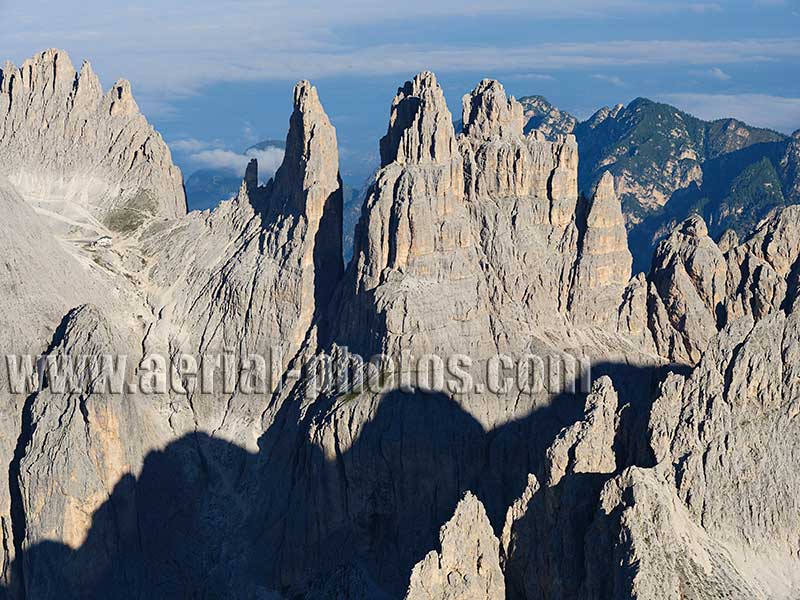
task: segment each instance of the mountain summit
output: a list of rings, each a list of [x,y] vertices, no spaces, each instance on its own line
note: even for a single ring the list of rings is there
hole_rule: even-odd
[[[0,72],[0,172],[8,179],[22,196],[43,214],[49,215],[72,235],[87,237],[107,234],[128,234],[149,220],[179,217],[187,211],[181,173],[173,164],[168,147],[139,111],[127,81],[119,80],[105,94],[89,62],[84,62],[78,73],[64,51],[48,50],[26,61],[18,68],[8,62]]]

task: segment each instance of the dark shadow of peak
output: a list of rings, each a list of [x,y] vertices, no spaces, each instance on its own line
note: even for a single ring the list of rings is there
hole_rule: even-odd
[[[26,549],[23,556],[26,589],[25,598],[196,598],[225,593],[230,587],[232,577],[243,575],[243,527],[248,511],[236,465],[243,466],[255,457],[233,444],[199,433],[185,436],[164,448],[147,455],[138,478],[128,473],[117,483],[107,501],[93,514],[91,527],[82,545],[76,549],[54,542],[43,542]],[[222,461],[209,465],[204,455],[221,457]]]
[[[527,415],[487,431],[472,414],[483,414],[489,407],[472,401],[470,410],[442,393],[407,393],[397,390],[383,394],[321,400],[321,409],[302,413],[299,399],[286,401],[260,440],[257,454],[203,433],[190,434],[146,456],[139,476],[127,475],[118,482],[108,500],[93,514],[91,528],[79,549],[48,541],[26,548],[22,558],[27,598],[269,598],[270,590],[279,590],[285,597],[402,598],[413,565],[438,546],[438,529],[449,520],[464,491],[471,490],[481,499],[499,536],[508,506],[523,492],[529,472],[541,475],[545,451],[561,430],[581,418],[586,395],[564,393],[531,410]],[[603,370],[630,383],[629,402],[650,406],[640,379],[655,377],[653,370],[606,364]]]

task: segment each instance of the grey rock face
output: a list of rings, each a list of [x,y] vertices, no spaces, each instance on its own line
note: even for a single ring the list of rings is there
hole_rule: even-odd
[[[717,330],[717,308],[722,302],[726,293],[726,261],[721,251],[709,236],[701,216],[693,216],[676,229],[669,238],[660,244],[654,259],[654,265],[650,275],[651,287],[650,305],[652,309],[651,324],[659,353],[677,360],[696,362]]]
[[[647,469],[631,468],[606,484],[600,495],[600,509],[586,542],[587,578],[581,597],[595,599],[626,597],[642,599],[676,599],[688,597],[710,599],[723,597],[740,599],[768,597],[763,589],[737,569],[730,549],[712,539],[691,517],[683,504],[656,474]]]
[[[657,460],[669,466],[669,477],[692,519],[703,527],[708,534],[731,549],[740,572],[767,592],[767,596],[778,597],[797,593],[797,539],[793,532],[798,529],[797,500],[792,490],[797,483],[798,473],[792,465],[798,451],[795,418],[798,402],[795,356],[798,349],[797,313],[776,312],[753,323],[752,318],[744,318],[734,322],[715,339],[690,377],[672,375],[666,381],[652,411],[650,425],[653,451]]]
[[[579,597],[581,585],[585,578],[584,537],[593,517],[597,496],[603,484],[617,468],[613,447],[617,430],[617,395],[609,377],[604,377],[596,381],[586,401],[583,419],[562,430],[547,451],[543,478],[545,485],[541,489],[536,477],[531,474],[523,495],[509,508],[502,535],[504,568],[512,597],[532,598]]]
[[[48,350],[51,357],[123,355],[132,370],[151,352],[165,356],[211,352],[263,352],[282,345],[277,361],[278,377],[300,347],[314,339],[319,307],[327,305],[341,275],[341,195],[335,134],[312,85],[302,81],[296,88],[285,162],[272,181],[258,188],[256,164],[249,166],[239,196],[211,213],[195,213],[180,219],[146,221],[121,244],[117,239],[106,246],[57,241],[12,188],[3,189],[2,201],[8,205],[9,223],[20,220],[9,239],[8,268],[12,284],[4,295],[10,331],[19,331],[3,349],[11,352]],[[204,394],[190,378],[183,392],[115,394],[88,390],[82,395],[43,390],[28,397],[6,394],[9,431],[22,432],[4,441],[2,455],[12,466],[0,503],[5,545],[4,579],[19,595],[93,597],[131,593],[242,593],[270,589],[240,575],[245,562],[238,558],[223,559],[234,539],[245,540],[239,528],[250,515],[236,496],[233,476],[249,459],[239,445],[255,449],[271,418],[269,381],[264,394],[243,397],[219,391]],[[180,506],[167,518],[162,507],[172,504]],[[210,583],[204,574],[220,568]]]
[[[548,451],[549,468],[544,477],[553,484],[541,489],[533,476],[519,501],[510,508],[503,535],[504,568],[511,593],[524,598],[568,597],[583,598],[633,597],[638,598],[791,598],[798,592],[796,534],[798,513],[795,499],[797,434],[793,431],[797,400],[797,314],[776,312],[754,323],[752,316],[737,320],[715,337],[690,375],[669,374],[650,412],[649,435],[655,468],[630,467],[615,475],[620,465],[603,464],[603,456],[616,456],[609,444],[615,438],[607,414],[597,387],[588,401],[585,419],[562,433]],[[581,453],[581,446],[596,448],[590,455]]]
[[[599,510],[586,536],[587,577],[584,597],[697,598],[791,598],[798,593],[796,536],[797,508],[793,490],[798,471],[792,466],[797,449],[794,421],[798,396],[796,387],[797,315],[777,312],[754,323],[750,317],[735,321],[713,340],[697,367],[687,376],[669,374],[653,407],[649,424],[651,445],[658,466],[652,469],[630,468],[606,484],[600,495]]]
[[[462,100],[463,104],[462,117],[462,132],[469,137],[477,140],[504,139],[518,137],[524,125],[522,105],[512,98],[508,99],[502,86],[499,82],[487,79],[480,82],[471,94],[465,95]]]
[[[596,187],[587,213],[585,228],[580,244],[578,260],[569,308],[576,324],[608,327],[617,319],[613,307],[620,305],[623,292],[629,281],[631,274],[632,257],[628,248],[624,220],[619,202],[614,191],[614,181],[610,173],[606,173]]]
[[[341,241],[342,196],[335,132],[319,101],[316,89],[305,81],[295,86],[294,105],[283,164],[267,185],[258,187],[257,164],[251,160],[237,198],[222,203],[213,213],[193,213],[166,226],[155,225],[141,234],[142,244],[152,266],[148,275],[156,286],[152,301],[162,308],[145,344],[153,348],[169,348],[170,352],[219,353],[233,349],[242,356],[274,351],[279,376],[311,334],[313,322],[327,305],[342,274]],[[174,417],[186,432],[196,426],[236,439],[247,431],[248,447],[254,448],[262,426],[260,420],[268,398],[242,403],[243,414],[230,414],[229,403],[217,394],[199,396],[196,402],[181,402],[180,414]]]
[[[28,205],[4,177],[0,176],[0,212],[3,216],[0,249],[3,270],[0,307],[0,326],[4,332],[0,340],[0,354],[4,363],[0,380],[0,425],[4,434],[0,439],[0,459],[7,465],[12,463],[26,397],[24,390],[12,390],[7,368],[7,356],[18,366],[23,377],[29,377],[33,362],[27,365],[14,357],[33,357],[45,351],[55,330],[69,309],[90,299],[97,299],[109,312],[115,312],[119,301],[112,295],[106,295],[107,273],[87,256],[73,253],[70,247],[57,240],[38,214]],[[9,473],[7,468],[0,479],[0,520],[4,534],[2,580],[8,583],[15,552],[12,536]],[[123,293],[130,292],[130,286],[125,286]]]
[[[0,73],[0,172],[7,177],[22,196],[44,214],[53,217],[53,226],[74,236],[83,237],[111,232],[126,235],[149,220],[178,217],[186,212],[181,173],[173,164],[169,150],[159,134],[149,125],[137,108],[128,81],[120,80],[106,93],[102,92],[98,78],[87,61],[77,73],[65,52],[49,49],[28,60],[18,69],[8,62]]]
[[[147,417],[148,406],[124,394],[111,394],[103,387],[100,360],[103,355],[130,356],[133,350],[126,341],[133,338],[133,332],[120,331],[105,319],[95,307],[84,305],[68,313],[54,340],[48,357],[62,365],[80,356],[90,362],[87,371],[93,373],[80,394],[70,393],[63,375],[55,367],[46,377],[46,388],[31,398],[25,408],[23,433],[18,443],[19,461],[18,483],[24,524],[24,539],[20,540],[23,552],[19,569],[24,575],[25,593],[30,597],[56,597],[65,591],[61,577],[63,568],[69,591],[88,593],[113,567],[114,556],[105,550],[106,545],[129,544],[136,533],[136,514],[130,514],[131,507],[120,506],[115,519],[98,518],[98,513],[120,483],[133,472],[139,472],[146,450],[169,438],[158,434],[158,420]],[[46,549],[30,551],[44,540],[58,540],[73,549],[83,547],[78,567],[65,568],[57,553]],[[130,376],[134,367],[128,363],[126,376]]]
[[[405,597],[408,600],[434,600],[474,598],[497,600],[506,598],[504,578],[499,559],[499,545],[482,504],[472,493],[467,493],[458,505],[451,520],[444,525],[440,532],[441,552],[432,551],[413,568],[409,589]]]
[[[374,354],[464,354],[471,360],[474,383],[486,386],[487,365],[497,353],[562,357],[573,347],[601,360],[629,352],[629,361],[658,360],[616,330],[625,279],[618,286],[615,275],[591,278],[591,261],[602,262],[605,251],[626,253],[616,245],[619,209],[610,190],[601,190],[589,235],[579,218],[574,141],[547,142],[536,135],[522,136],[517,110],[496,82],[482,82],[465,101],[464,134],[456,138],[442,93],[431,74],[423,74],[401,88],[393,104],[388,132],[381,145],[385,163],[368,195],[356,237],[356,251],[329,317],[334,344],[368,357]],[[497,526],[529,471],[542,467],[546,447],[569,420],[558,413],[580,412],[586,398],[567,392],[559,396],[560,408],[553,406],[557,393],[548,389],[523,394],[512,388],[505,395],[478,391],[478,387],[459,393],[405,393],[395,390],[347,394],[322,402],[303,437],[328,460],[323,463],[303,453],[300,484],[314,507],[330,516],[302,527],[302,541],[283,565],[285,581],[298,581],[311,569],[328,570],[343,562],[377,562],[368,568],[377,581],[396,593],[406,591],[409,570],[435,545],[435,534],[466,489],[484,490],[486,512]],[[576,328],[568,304],[570,291],[582,289],[612,290],[591,308],[610,325],[588,323]],[[342,536],[358,541],[332,554],[327,541]],[[497,456],[527,456],[505,467],[490,468]],[[291,522],[308,522],[302,507],[290,506]],[[576,278],[577,264],[585,260],[584,277]],[[580,259],[583,237],[587,242],[585,257]],[[549,417],[528,417],[540,410]]]
[[[476,358],[494,349],[496,343],[519,345],[522,330],[560,329],[575,324],[615,322],[629,272],[630,259],[619,223],[620,211],[610,181],[605,183],[591,209],[579,206],[577,190],[577,150],[571,137],[548,143],[537,133],[523,137],[519,106],[496,82],[484,81],[464,99],[463,134],[456,140],[442,92],[430,74],[423,74],[400,90],[395,100],[388,132],[381,144],[384,165],[368,195],[364,215],[358,227],[351,282],[356,298],[363,297],[363,314],[338,319],[354,330],[340,336],[348,347],[362,349],[367,354],[404,348],[413,334],[417,352],[465,348]],[[364,321],[384,336],[381,343],[359,339]],[[485,334],[502,323],[520,328],[501,334],[493,345]],[[586,225],[577,215],[588,211]]]
[[[772,214],[750,238],[739,244],[736,239],[729,236],[723,241],[725,252],[710,238],[702,218],[696,215],[686,220],[659,246],[649,278],[649,325],[659,354],[678,362],[697,363],[712,337],[727,323],[748,316],[759,319],[781,309],[791,309],[797,297],[797,263],[800,253],[795,230],[799,212],[794,206]]]
[[[558,484],[567,474],[578,473],[613,473],[616,468],[616,458],[613,451],[614,440],[617,430],[617,417],[618,399],[610,378],[606,376],[597,380],[586,400],[583,420],[579,421],[562,431],[547,451],[547,465],[546,486],[552,487]]]

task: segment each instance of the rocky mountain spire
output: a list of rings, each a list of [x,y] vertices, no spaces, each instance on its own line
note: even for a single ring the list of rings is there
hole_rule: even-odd
[[[614,177],[607,171],[596,187],[588,209],[581,240],[575,278],[571,294],[570,309],[574,322],[588,325],[601,326],[616,319],[616,309],[620,304],[623,292],[631,276],[632,257],[628,247],[625,223],[620,203],[614,191]]]
[[[459,598],[480,598],[488,600],[502,600],[506,597],[504,577],[500,567],[499,554],[499,543],[493,532],[484,508],[479,499],[468,491],[456,507],[452,518],[441,528],[439,536],[441,552],[431,551],[413,569],[405,600],[447,600]]]
[[[462,112],[463,134],[478,139],[502,139],[521,136],[525,122],[522,106],[513,97],[507,99],[503,86],[497,80],[483,79],[471,93],[464,96],[462,100]]]
[[[696,362],[717,330],[718,308],[725,296],[727,268],[725,258],[717,245],[709,236],[705,221],[698,215],[693,215],[677,227],[669,237],[658,246],[649,278],[651,282],[651,315],[650,319],[659,353],[686,362]]]
[[[284,158],[275,176],[275,190],[272,195],[286,200],[285,209],[304,215],[313,221],[318,221],[326,210],[328,201],[336,193],[341,197],[341,185],[338,175],[338,150],[335,130],[321,105],[316,88],[307,81],[300,81],[295,85],[293,95],[293,112],[291,116]]]
[[[295,86],[284,159],[273,180],[259,187],[257,161],[249,162],[238,197],[223,203],[209,215],[193,213],[185,220],[145,238],[147,252],[156,255],[152,277],[158,286],[169,290],[165,321],[158,326],[166,329],[178,322],[184,334],[181,343],[189,348],[215,349],[233,347],[252,352],[281,347],[286,361],[296,353],[321,312],[329,303],[343,273],[342,250],[342,192],[339,174],[336,133],[319,100],[317,89],[305,80]],[[176,275],[172,265],[181,263],[186,255],[192,257],[191,268]],[[209,295],[209,289],[219,290]]]
[[[127,81],[121,79],[104,95],[96,75],[87,61],[77,74],[66,52],[51,49],[25,61],[19,69],[8,62],[0,75],[0,174],[5,175],[26,200],[42,207],[45,214],[56,214],[51,224],[62,232],[68,223],[73,235],[130,234],[149,220],[178,217],[186,212],[181,173],[173,163],[167,145],[140,113]]]
[[[464,228],[463,187],[463,170],[450,114],[442,91],[432,73],[424,71],[400,88],[392,104],[387,134],[380,141],[382,168],[367,196],[365,217],[359,225],[356,238],[355,265],[359,272],[359,286],[374,287],[379,281],[375,278],[387,268],[396,269],[413,267],[417,259],[424,261],[435,251],[454,248],[467,243],[465,235],[456,231]]]
[[[457,147],[451,113],[448,109],[444,95],[433,73],[426,71],[421,73],[398,90],[392,104],[388,132],[380,141],[381,167],[394,162],[398,164],[413,163],[434,163],[449,159],[457,153]]]
[[[320,303],[328,302],[343,273],[342,242],[343,198],[342,183],[339,173],[339,162],[336,132],[320,102],[316,88],[305,80],[297,83],[294,89],[294,106],[286,142],[286,150],[282,164],[276,173],[274,189],[268,202],[276,208],[285,202],[283,210],[303,215],[307,224],[306,238],[307,252],[301,263],[305,269],[313,262],[313,281],[315,300]]]
[[[588,200],[578,195],[576,139],[522,133],[519,106],[496,81],[482,80],[464,100],[464,131],[456,137],[442,91],[431,73],[422,73],[399,89],[381,145],[382,165],[364,201],[353,263],[341,272],[342,196],[336,133],[310,82],[295,86],[284,161],[273,179],[260,186],[257,161],[248,164],[238,196],[210,210],[167,219],[171,163],[122,80],[105,93],[88,63],[78,75],[63,54],[52,50],[0,76],[0,283],[0,356],[42,351],[54,358],[126,356],[125,379],[145,371],[145,356],[173,357],[168,391],[106,393],[100,376],[82,393],[47,388],[14,393],[0,380],[0,459],[0,584],[10,597],[277,597],[275,590],[298,597],[446,599],[465,598],[769,598],[796,597],[800,584],[800,471],[796,467],[800,435],[800,207],[777,210],[743,241],[732,234],[716,245],[699,215],[680,224],[659,247],[651,275],[629,279],[631,259],[615,179],[606,174]],[[365,357],[409,358],[380,366],[381,381],[315,392],[293,378],[305,358],[343,357],[346,348]],[[58,239],[45,224],[48,212],[83,227],[132,233],[123,240]],[[242,361],[239,385],[229,389],[227,357]],[[245,371],[269,353],[268,373]],[[206,381],[205,358],[224,362]],[[200,374],[182,361],[201,356]],[[506,514],[501,546],[495,536]]]

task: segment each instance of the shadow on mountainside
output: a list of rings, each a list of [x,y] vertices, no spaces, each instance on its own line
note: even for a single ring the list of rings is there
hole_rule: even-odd
[[[446,395],[393,391],[376,400],[364,395],[351,399],[318,400],[309,414],[301,416],[299,401],[287,401],[253,453],[202,433],[190,434],[147,456],[139,476],[125,475],[92,518],[92,525],[81,547],[73,549],[58,542],[41,542],[25,550],[21,558],[27,598],[272,598],[270,590],[280,590],[286,597],[353,598],[402,597],[413,565],[438,544],[438,530],[451,516],[464,491],[471,490],[483,501],[497,534],[501,531],[506,509],[523,492],[529,471],[540,475],[544,453],[561,429],[582,417],[585,394],[563,394],[523,418],[489,431]],[[597,374],[612,373],[623,403],[631,404],[630,414],[645,415],[662,370],[609,364],[598,366]],[[619,442],[631,459],[638,451],[633,435]],[[348,425],[369,419],[349,440]]]
[[[709,235],[717,241],[726,229],[734,229],[742,240],[753,233],[758,223],[774,208],[793,203],[792,194],[785,181],[778,181],[781,161],[785,152],[787,141],[754,143],[742,149],[720,155],[702,162],[702,180],[698,182],[692,181],[687,186],[675,190],[664,206],[654,211],[629,230],[629,247],[634,258],[633,273],[650,271],[653,254],[659,242],[667,237],[677,224],[696,213],[701,215],[709,228]],[[743,179],[756,178],[764,185],[771,187],[769,179],[773,174],[780,189],[773,190],[773,194],[756,195],[750,190],[744,194],[736,190],[744,184]],[[740,204],[752,196],[751,202]]]

